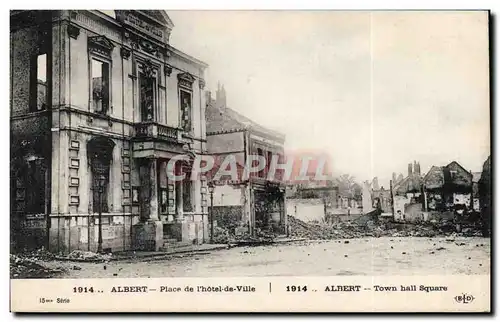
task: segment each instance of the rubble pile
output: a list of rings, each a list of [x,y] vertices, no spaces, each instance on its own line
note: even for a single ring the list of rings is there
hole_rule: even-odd
[[[213,243],[218,244],[227,244],[231,242],[234,238],[235,237],[230,234],[229,229],[225,229],[218,226],[214,228],[214,232]]]
[[[469,237],[481,237],[481,232],[479,229],[470,227],[462,229],[461,232],[456,232],[455,227],[447,222],[442,222],[430,224],[426,223],[408,224],[402,223],[384,222],[376,223],[372,220],[360,221],[348,221],[331,224],[332,223],[318,222],[306,223],[292,216],[288,216],[289,229],[291,237],[315,240],[344,239],[371,237],[436,237],[440,236]]]
[[[99,262],[103,262],[111,260],[112,254],[102,254],[96,253],[89,251],[75,250],[63,258],[69,260],[84,261],[95,262],[93,261]]]
[[[214,234],[213,243],[218,244],[263,244],[267,243],[272,242],[275,236],[272,234],[260,229],[256,228],[255,235],[257,236],[251,236],[249,232],[246,231],[237,233],[233,230],[227,228],[221,227],[214,227]]]
[[[10,278],[45,278],[52,277],[65,271],[65,269],[61,267],[50,267],[46,266],[44,261],[48,260],[53,259],[53,256],[49,257],[43,256],[36,256],[36,253],[31,255],[29,254],[10,255]]]

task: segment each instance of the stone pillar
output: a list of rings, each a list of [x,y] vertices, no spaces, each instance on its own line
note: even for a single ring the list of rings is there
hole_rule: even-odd
[[[176,189],[175,190],[176,212],[176,221],[182,221],[184,216],[183,215],[183,186],[182,181],[176,181],[175,184]],[[179,175],[180,175],[182,171],[182,166],[181,162],[177,161],[175,165],[175,170],[178,176]],[[184,180],[189,179],[188,177]]]
[[[249,195],[250,197],[249,201],[250,205],[249,224],[249,231],[252,236],[254,235],[255,225],[255,194],[254,189],[253,189],[250,184],[249,192],[250,191]]]
[[[250,184],[246,184],[244,187],[242,192],[244,196],[244,212],[243,221],[246,226],[250,229],[251,213],[251,199]]]
[[[148,161],[148,178],[145,180],[149,187],[147,188],[149,191],[148,199],[149,205],[149,210],[145,217],[145,221],[139,223],[133,226],[132,231],[132,241],[134,250],[157,251],[163,246],[163,227],[158,215],[159,211],[158,204],[158,176],[157,174],[158,168],[156,159],[152,159]]]
[[[159,213],[158,194],[158,190],[159,184],[157,171],[159,171],[158,163],[156,159],[151,159],[149,162],[149,199],[150,205],[149,209],[150,209],[148,221],[155,221],[159,220]]]

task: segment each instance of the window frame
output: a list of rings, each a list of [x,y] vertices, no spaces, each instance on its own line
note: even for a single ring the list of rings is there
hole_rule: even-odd
[[[178,105],[177,103],[178,112],[178,116],[179,122],[178,127],[183,131],[188,133],[193,136],[194,132],[194,96],[193,85],[195,80],[194,76],[187,72],[184,72],[177,74],[177,97]],[[183,114],[182,97],[181,93],[184,92],[188,94],[190,98],[190,128],[186,130],[183,126]]]
[[[180,122],[179,127],[184,131],[192,134],[194,130],[193,121],[193,94],[192,90],[179,86],[178,90],[179,104],[179,118]],[[183,123],[183,109],[182,94],[183,92],[189,95],[190,104],[189,119],[190,117],[189,124],[189,129],[184,128]]]
[[[160,85],[162,80],[160,75],[161,65],[147,58],[136,56],[134,60],[133,67],[134,72],[133,73],[136,78],[136,90],[137,96],[136,100],[139,111],[139,122],[159,122],[160,105],[159,97],[159,93]],[[149,120],[143,120],[142,100],[141,89],[141,79],[148,79],[144,75],[150,72],[154,80],[153,93],[154,91],[153,104],[153,119],[148,121]],[[148,72],[147,69],[151,69]]]
[[[112,86],[112,73],[113,67],[111,58],[100,54],[94,51],[95,52],[89,52],[89,59],[88,63],[89,65],[88,69],[89,77],[89,111],[95,114],[108,116],[112,114],[113,105],[112,102],[112,95],[113,91]],[[108,64],[108,82],[109,80],[108,89],[108,105],[105,111],[97,112],[93,105],[93,72],[92,74],[93,66],[93,60],[97,61],[104,64]]]
[[[141,122],[157,122],[158,118],[158,97],[159,87],[158,89],[159,83],[158,70],[154,68],[154,76],[150,78],[153,82],[153,115],[152,120],[143,119],[143,112],[144,114],[142,103],[142,94],[141,85],[143,81],[148,79],[145,75],[143,70],[141,67],[138,71],[138,94],[139,100],[140,118]]]
[[[50,88],[49,86],[51,79],[49,72],[50,58],[49,51],[43,48],[39,48],[41,49],[35,54],[31,56],[30,71],[30,91],[29,108],[29,112],[39,112],[48,110],[50,94]],[[46,87],[45,100],[45,105],[42,109],[38,109],[38,66],[39,68],[38,58],[44,55],[46,56],[45,63],[46,82],[45,87]]]

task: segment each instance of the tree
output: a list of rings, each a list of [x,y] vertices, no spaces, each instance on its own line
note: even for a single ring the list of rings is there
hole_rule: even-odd
[[[338,178],[336,179],[338,187],[339,187],[339,193],[340,195],[352,198],[361,197],[362,189],[360,185],[355,181],[355,177],[352,176],[348,174],[343,174]]]

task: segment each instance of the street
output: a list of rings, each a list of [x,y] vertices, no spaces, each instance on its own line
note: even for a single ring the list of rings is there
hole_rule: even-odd
[[[85,278],[170,277],[183,277],[292,276],[389,275],[429,275],[490,274],[490,238],[417,238],[413,237],[403,238],[384,237],[343,240],[311,241],[253,247],[240,247],[198,254],[180,254],[168,259],[158,260],[139,259],[124,261],[113,261],[106,263],[56,263],[67,267],[78,266],[57,278]]]

